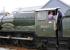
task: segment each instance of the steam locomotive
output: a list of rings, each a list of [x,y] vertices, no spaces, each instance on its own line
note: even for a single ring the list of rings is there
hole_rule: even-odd
[[[56,37],[56,32],[55,34],[57,27],[58,26],[55,26],[60,24],[55,24],[57,23],[56,20],[58,20],[58,16],[57,11],[60,9],[58,8],[48,8],[46,9],[38,9],[33,12],[35,13],[29,13],[31,14],[27,13],[28,14],[23,13],[26,15],[21,14],[21,15],[18,13],[12,18],[13,17],[9,18],[8,16],[6,19],[4,15],[1,19],[0,25],[1,23],[0,27],[1,31],[0,29],[0,43],[3,44],[12,44],[16,45],[21,44],[22,46],[25,45],[30,45],[28,46],[32,45],[30,46],[36,45],[39,43],[35,44],[38,40],[37,36],[38,37]],[[70,37],[70,33],[69,35],[70,29],[70,17],[65,16],[67,17],[62,17],[60,23],[62,20],[62,23],[60,25],[61,27],[60,28],[61,30],[58,29],[60,35],[58,35],[59,38],[61,34],[61,37]],[[48,18],[49,12],[53,12],[53,15],[57,17],[53,17],[57,19],[53,20],[55,19],[49,20]],[[21,16],[24,16],[24,18],[21,18]],[[31,17],[30,14],[34,16]],[[30,16],[30,17],[27,17],[27,15]]]

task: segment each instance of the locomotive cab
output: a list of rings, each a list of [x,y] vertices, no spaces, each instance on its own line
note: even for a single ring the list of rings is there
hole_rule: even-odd
[[[35,22],[36,30],[35,28],[36,33],[38,36],[47,37],[55,37],[56,36],[55,32],[57,28],[58,15],[59,8],[48,8],[46,9],[37,9],[35,12]]]

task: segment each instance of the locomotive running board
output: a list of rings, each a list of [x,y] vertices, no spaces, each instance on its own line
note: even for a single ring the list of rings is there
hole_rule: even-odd
[[[33,38],[29,37],[25,38],[15,37],[11,37],[11,39],[15,39],[22,40],[33,40]]]
[[[4,37],[6,36],[0,36],[0,38],[8,39],[12,39],[23,40],[33,40],[33,38],[31,37],[24,38],[16,37],[8,37],[10,36]]]

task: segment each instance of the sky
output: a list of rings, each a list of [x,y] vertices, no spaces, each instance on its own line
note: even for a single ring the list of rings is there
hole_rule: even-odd
[[[46,4],[49,0],[0,0],[0,12],[2,12],[5,8],[5,11],[10,12],[11,12],[18,8],[22,8],[35,6],[42,6]],[[70,5],[70,4],[69,0],[60,0],[69,5]]]

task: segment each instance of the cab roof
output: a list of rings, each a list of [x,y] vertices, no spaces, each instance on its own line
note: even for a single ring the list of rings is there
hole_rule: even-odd
[[[58,7],[56,8],[49,8],[39,9],[34,10],[36,11],[45,11],[52,10],[61,9]]]

